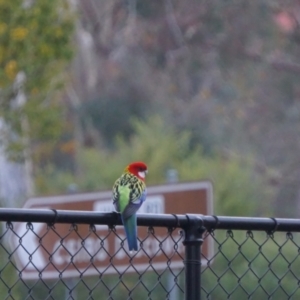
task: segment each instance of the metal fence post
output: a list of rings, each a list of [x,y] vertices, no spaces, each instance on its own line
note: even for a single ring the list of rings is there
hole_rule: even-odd
[[[189,220],[189,225],[183,229],[185,234],[183,243],[185,247],[185,300],[201,300],[201,246],[203,242],[202,235],[204,231],[202,218],[198,215],[187,214],[186,216]]]

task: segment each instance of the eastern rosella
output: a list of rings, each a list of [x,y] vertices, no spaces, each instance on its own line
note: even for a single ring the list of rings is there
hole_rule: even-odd
[[[124,171],[120,178],[117,179],[113,187],[113,203],[115,207],[116,211],[121,213],[122,222],[124,226],[127,238],[128,243],[129,251],[138,251],[137,234],[137,220],[136,213],[146,198],[146,191],[145,178],[147,171],[147,167],[145,163],[141,162],[134,162],[127,166]]]

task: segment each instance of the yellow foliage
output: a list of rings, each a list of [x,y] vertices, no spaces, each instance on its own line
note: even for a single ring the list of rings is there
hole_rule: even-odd
[[[5,69],[5,73],[7,77],[11,80],[13,80],[15,77],[17,73],[17,62],[15,60],[11,60],[6,64]]]
[[[27,28],[23,27],[18,27],[16,28],[11,30],[10,35],[12,40],[16,41],[20,41],[24,40],[27,36],[29,32]]]
[[[51,56],[53,52],[52,48],[47,45],[48,44],[43,44],[40,46],[40,50],[43,55],[47,57]]]
[[[54,92],[62,87],[66,64],[70,61],[73,51],[72,36],[75,20],[69,17],[74,14],[71,10],[65,11],[63,3],[69,0],[33,1],[26,1],[20,0],[14,1],[0,0],[0,63],[2,67],[0,74],[1,100],[1,115],[15,139],[23,147],[16,147],[11,138],[3,139],[6,151],[15,156],[23,151],[27,138],[34,141],[34,147],[39,141],[46,142],[50,141],[55,142],[61,133],[62,120],[61,115],[61,107],[55,103],[53,98]],[[21,111],[12,110],[9,104],[12,97],[11,92],[14,88],[14,80],[19,72],[23,73],[26,79],[23,83],[23,91],[27,100]],[[29,123],[25,126],[20,115],[21,113]]]

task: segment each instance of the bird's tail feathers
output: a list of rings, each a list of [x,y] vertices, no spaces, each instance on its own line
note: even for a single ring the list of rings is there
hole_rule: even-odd
[[[122,219],[126,234],[128,245],[129,250],[132,254],[132,251],[136,251],[138,250],[137,233],[137,228],[136,221],[137,219],[136,214],[133,214],[133,215],[126,219]]]

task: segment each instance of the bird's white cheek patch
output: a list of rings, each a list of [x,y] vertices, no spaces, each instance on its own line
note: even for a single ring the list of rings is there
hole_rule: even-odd
[[[138,172],[138,174],[141,178],[145,178],[145,172]]]

